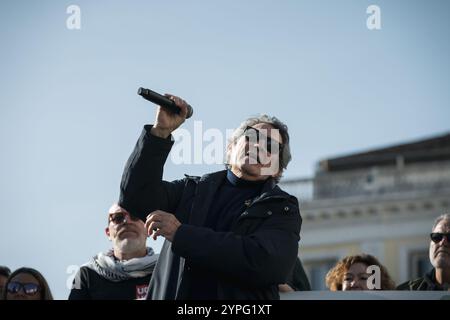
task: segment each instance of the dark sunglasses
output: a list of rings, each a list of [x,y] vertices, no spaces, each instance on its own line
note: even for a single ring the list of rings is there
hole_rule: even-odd
[[[139,218],[129,214],[120,212],[118,213],[110,214],[109,217],[109,222],[111,222],[116,225],[118,225],[126,222],[127,220],[127,218],[129,218],[133,221],[137,221],[141,220]]]
[[[277,153],[281,151],[283,146],[282,144],[261,133],[258,129],[248,126],[244,129],[244,134],[247,142],[253,142],[260,143],[261,139],[264,139],[263,146],[264,147],[265,145],[267,152],[268,152],[272,154],[272,152]]]
[[[41,290],[40,286],[38,284],[32,283],[25,283],[15,282],[16,281],[8,283],[7,290],[9,293],[14,294],[18,293],[21,289],[27,295],[34,295]]]
[[[447,242],[450,242],[450,233],[431,233],[430,236],[431,240],[436,243],[437,243],[441,242],[444,237],[446,237]]]

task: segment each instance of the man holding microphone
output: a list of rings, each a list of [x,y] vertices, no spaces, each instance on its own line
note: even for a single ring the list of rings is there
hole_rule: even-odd
[[[276,186],[291,157],[287,127],[276,118],[264,115],[246,120],[235,130],[227,148],[226,170],[195,177],[190,176],[170,182],[162,180],[164,164],[174,142],[171,135],[185,120],[190,106],[180,97],[166,95],[181,111],[176,114],[159,106],[154,125],[146,125],[125,167],[121,183],[120,206],[145,221],[149,236],[166,238],[149,286],[148,299],[193,299],[200,300],[233,299],[246,300],[265,299],[279,299],[278,284],[284,283],[297,258],[301,218],[297,199]]]

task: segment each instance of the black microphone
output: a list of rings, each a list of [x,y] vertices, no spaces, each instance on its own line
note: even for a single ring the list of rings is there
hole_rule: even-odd
[[[174,101],[149,89],[144,88],[140,87],[137,93],[145,99],[158,105],[164,108],[173,113],[180,114],[181,110],[175,103]],[[186,119],[191,117],[193,114],[193,109],[188,103],[187,108],[187,112]]]

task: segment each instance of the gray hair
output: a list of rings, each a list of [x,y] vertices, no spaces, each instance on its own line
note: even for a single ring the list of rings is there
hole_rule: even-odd
[[[282,151],[280,154],[279,162],[280,164],[279,172],[275,180],[278,183],[281,178],[283,172],[286,168],[291,159],[290,145],[289,144],[290,140],[287,126],[277,118],[264,114],[249,118],[242,122],[238,128],[234,130],[228,145],[235,144],[242,135],[247,126],[253,126],[260,123],[264,123],[268,124],[272,126],[279,131],[282,138]],[[229,163],[230,163],[231,153],[228,147],[227,149],[226,158],[226,162],[225,164],[228,169],[231,167]]]
[[[432,231],[434,231],[434,230],[438,224],[442,221],[449,221],[450,223],[450,213],[445,213],[447,214],[443,214],[436,218],[436,219],[433,226]]]

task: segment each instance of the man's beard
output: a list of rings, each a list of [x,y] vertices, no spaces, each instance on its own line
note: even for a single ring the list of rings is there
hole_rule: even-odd
[[[443,254],[435,255],[434,252],[436,252],[442,250],[442,248],[436,248],[435,250],[432,255],[433,255],[432,259],[431,259],[432,263],[432,265],[436,268],[443,268],[445,269],[450,268],[450,255],[448,254]],[[446,253],[447,252],[449,252],[447,247]],[[430,254],[430,259],[431,257],[431,255]]]
[[[118,248],[121,252],[126,253],[130,253],[138,251],[145,247],[145,241],[143,241],[139,238],[125,238],[123,239],[116,239],[114,242],[114,247]]]

